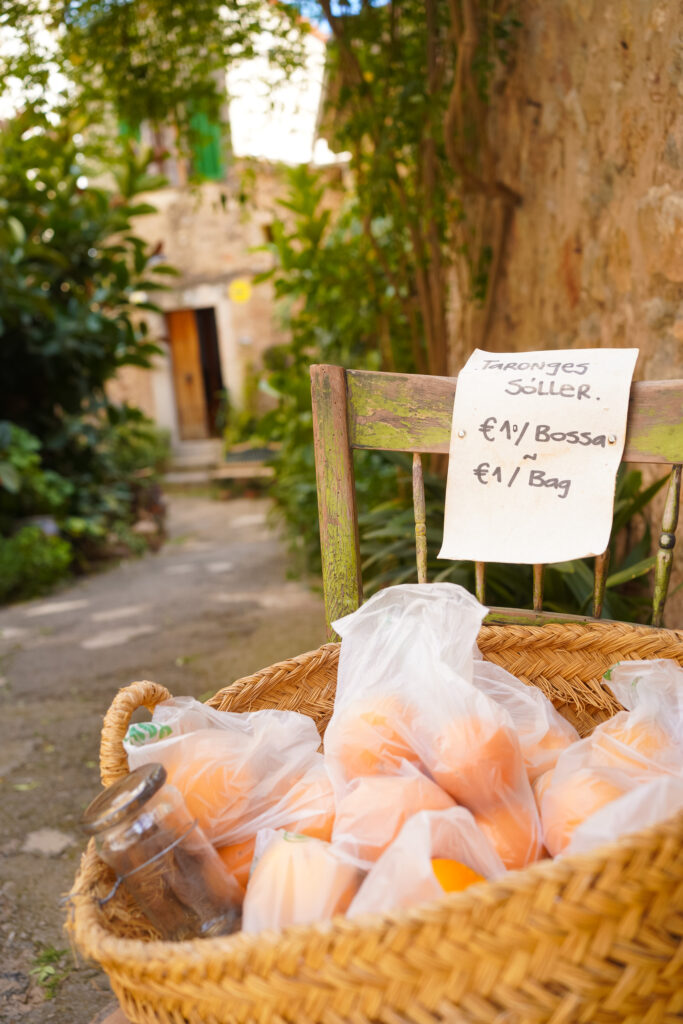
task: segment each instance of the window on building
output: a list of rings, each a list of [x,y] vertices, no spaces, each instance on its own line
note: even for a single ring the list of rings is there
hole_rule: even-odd
[[[119,120],[118,125],[118,132],[121,137],[132,140],[139,143],[141,138],[141,129],[139,124],[133,125],[124,120]]]
[[[221,124],[215,120],[211,120],[207,114],[199,109],[191,113],[190,122],[192,133],[191,145],[192,151],[192,172],[203,179],[214,180],[223,180],[225,172],[223,148],[224,134]]]

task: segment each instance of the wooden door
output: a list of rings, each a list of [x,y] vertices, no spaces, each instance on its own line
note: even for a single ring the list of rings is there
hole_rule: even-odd
[[[166,315],[170,341],[173,378],[180,438],[184,440],[204,439],[209,437],[207,412],[198,333],[194,310],[177,310]]]

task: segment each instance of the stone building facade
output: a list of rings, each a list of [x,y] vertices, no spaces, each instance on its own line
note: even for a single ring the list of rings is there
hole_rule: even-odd
[[[162,350],[150,370],[124,367],[109,389],[113,397],[137,405],[170,433],[175,454],[190,458],[202,452],[220,453],[219,396],[224,395],[230,408],[242,407],[250,371],[260,366],[264,351],[281,340],[271,283],[254,283],[254,277],[272,267],[272,256],[262,248],[270,239],[270,226],[276,217],[286,220],[286,212],[278,204],[286,189],[280,166],[313,163],[319,166],[343,163],[316,134],[325,66],[325,38],[313,28],[305,38],[306,62],[288,79],[275,78],[267,57],[271,40],[265,28],[253,58],[231,67],[225,76],[228,100],[223,111],[223,129],[213,125],[213,151],[201,172],[214,179],[191,184],[187,157],[178,155],[173,129],[143,127],[141,140],[160,153],[158,169],[169,183],[145,198],[157,211],[139,219],[134,228],[159,257],[177,269],[178,277],[168,278],[169,290],[150,296],[163,312],[147,316],[150,333]],[[229,133],[230,161],[223,159]]]
[[[138,405],[161,426],[169,430],[176,453],[192,442],[218,436],[218,426],[208,418],[202,431],[195,420],[193,428],[183,424],[182,374],[199,373],[206,344],[214,344],[218,351],[220,389],[225,391],[232,406],[240,407],[250,366],[259,365],[263,351],[278,341],[271,283],[252,284],[252,278],[272,266],[269,252],[253,250],[267,242],[269,226],[277,214],[277,199],[283,188],[277,170],[262,163],[252,179],[248,202],[240,202],[227,182],[207,182],[198,187],[170,186],[146,197],[158,211],[139,220],[135,231],[163,254],[164,259],[178,270],[178,276],[167,279],[171,289],[150,296],[163,312],[147,316],[150,333],[162,350],[150,371],[128,366],[121,370],[113,387],[114,396]],[[215,339],[197,335],[197,358],[193,368],[191,354],[180,350],[193,342],[174,337],[174,314],[182,311],[207,311],[215,326]],[[231,179],[239,180],[239,166],[232,166]],[[190,382],[189,402],[193,400],[193,386],[205,381]],[[234,281],[239,283],[237,301],[232,297]]]

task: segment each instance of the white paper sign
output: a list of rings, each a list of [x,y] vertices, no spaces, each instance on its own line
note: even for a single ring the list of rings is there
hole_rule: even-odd
[[[574,349],[543,352],[500,354],[475,350],[458,377],[454,406],[446,497],[444,535],[439,558],[521,563],[557,562],[602,553],[608,545],[612,520],[616,474],[624,447],[630,387],[638,349]]]

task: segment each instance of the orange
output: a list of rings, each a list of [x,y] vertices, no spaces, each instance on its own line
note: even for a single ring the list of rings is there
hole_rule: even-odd
[[[348,781],[389,769],[403,759],[412,762],[418,762],[418,756],[405,738],[413,717],[412,709],[393,696],[374,697],[337,709],[325,735],[325,755],[338,761],[345,777]]]
[[[474,815],[475,820],[500,857],[507,870],[519,869],[540,858],[542,849],[541,832],[535,809],[517,801],[490,806],[484,811]]]
[[[599,770],[584,768],[564,778],[552,780],[543,793],[541,817],[545,845],[552,856],[557,856],[567,846],[576,827],[607,804],[621,796],[628,789],[627,784],[617,782],[610,778],[600,774]]]
[[[432,752],[426,766],[437,783],[459,803],[473,811],[487,807],[498,799],[506,790],[515,789],[521,782],[526,784],[526,776],[518,738],[510,728],[473,716],[463,716],[446,723],[434,740]]]
[[[335,812],[334,797],[331,783],[324,770],[301,778],[291,790],[286,805],[282,807],[278,815],[280,821],[285,814],[289,816],[287,822],[282,826],[287,832],[299,833],[326,841],[331,838]],[[254,852],[255,837],[253,836],[245,841],[220,847],[217,851],[227,869],[237,880],[242,887],[246,888]]]
[[[243,890],[247,886],[251,864],[253,859],[255,843],[255,836],[243,842],[218,848],[217,852],[228,872],[233,875]]]
[[[431,862],[433,870],[437,880],[445,892],[459,892],[478,882],[485,881],[485,878],[466,865],[452,859],[432,858]]]
[[[628,774],[656,771],[661,765],[662,760],[666,761],[675,752],[668,732],[652,719],[644,721],[629,720],[628,713],[619,713],[613,720],[603,723],[593,734],[592,752],[596,763],[621,769]]]
[[[334,795],[331,782],[321,762],[293,785],[285,801],[278,803],[277,814],[272,815],[272,821],[261,823],[296,833],[302,833],[310,837],[326,840],[331,839],[335,810]],[[232,873],[243,888],[247,885],[254,852],[255,835],[244,841],[220,846],[217,851],[227,869]]]
[[[374,861],[394,839],[406,821],[421,810],[444,810],[454,806],[453,800],[435,783],[417,770],[412,775],[376,775],[363,778],[352,784],[338,803],[333,835],[334,841],[342,844],[344,848],[364,861]]]
[[[311,772],[295,783],[286,801],[286,809],[283,813],[287,815],[287,821],[282,827],[288,831],[302,833],[308,836],[324,840],[331,840],[335,814],[335,804],[333,788],[326,771],[322,768],[319,772]]]
[[[254,866],[248,885],[243,908],[243,931],[254,932],[265,928],[280,929],[295,924],[304,924],[328,919],[347,910],[358,889],[362,875],[358,869],[336,856],[328,843],[303,836],[284,832],[273,839]]]
[[[553,773],[553,769],[550,769],[535,779],[532,785],[532,789],[539,814],[541,811],[542,799],[552,780]]]
[[[555,726],[551,726],[547,733],[537,742],[523,747],[523,754],[529,778],[532,782],[541,775],[553,767],[560,753],[578,739],[578,735],[573,739]]]
[[[227,736],[219,730],[208,730],[191,735],[192,743],[183,744],[184,759],[176,758],[172,764],[167,764],[168,781],[179,789],[183,795],[189,812],[198,822],[210,841],[220,844],[239,823],[247,810],[252,790],[256,782],[246,760],[231,750]]]

